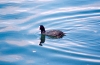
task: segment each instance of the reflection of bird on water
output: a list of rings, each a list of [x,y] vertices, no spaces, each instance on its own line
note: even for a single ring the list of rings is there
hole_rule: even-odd
[[[61,38],[66,34],[62,32],[63,31],[57,30],[50,30],[46,31],[44,26],[42,25],[40,25],[41,34],[46,35],[53,38]]]
[[[46,42],[45,41],[45,35],[41,34],[40,43],[39,45],[42,46],[42,43]]]

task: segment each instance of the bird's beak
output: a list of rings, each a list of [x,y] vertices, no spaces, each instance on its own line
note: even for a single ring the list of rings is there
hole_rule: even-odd
[[[40,31],[40,27],[39,25],[39,29]]]

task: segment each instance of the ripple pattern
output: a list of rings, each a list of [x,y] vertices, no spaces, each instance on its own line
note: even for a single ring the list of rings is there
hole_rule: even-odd
[[[92,2],[84,0],[83,2],[86,4],[77,4],[75,3],[80,3],[81,1],[74,0],[76,1],[74,2],[68,0],[66,1],[60,1],[58,0],[58,2],[53,0],[40,0],[34,1],[30,0],[28,1],[22,0],[14,1],[12,0],[7,2],[6,0],[1,0],[0,5],[0,50],[0,65],[7,65],[5,64],[14,65],[59,65],[99,65],[100,63],[100,18],[100,9],[99,5],[100,1],[96,0]],[[45,41],[45,43],[42,43],[42,48],[40,45],[39,47],[40,39],[40,32],[38,27],[42,24],[47,28],[45,29],[57,29],[62,30],[67,35],[62,38],[58,39],[53,39],[46,36]]]

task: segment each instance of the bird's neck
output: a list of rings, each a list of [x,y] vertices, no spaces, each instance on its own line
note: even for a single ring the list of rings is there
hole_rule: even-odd
[[[45,33],[45,30],[42,30],[41,32],[42,34]]]

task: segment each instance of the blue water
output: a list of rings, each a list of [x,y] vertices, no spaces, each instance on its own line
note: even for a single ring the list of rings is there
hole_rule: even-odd
[[[100,65],[100,0],[0,0],[0,65]],[[41,36],[39,28],[39,25],[43,24],[46,28],[47,29],[55,29],[63,31],[67,35],[62,38],[58,39],[50,38],[46,36],[41,40]],[[42,42],[42,43],[39,42],[43,41]]]

